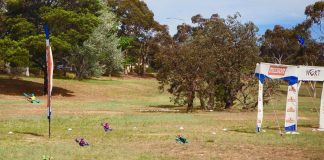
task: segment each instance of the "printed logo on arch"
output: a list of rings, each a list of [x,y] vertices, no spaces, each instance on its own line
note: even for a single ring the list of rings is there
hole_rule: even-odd
[[[279,66],[271,65],[268,72],[268,76],[269,75],[284,76],[287,69],[287,67],[285,66]]]
[[[293,108],[295,107],[289,107],[287,110],[287,112],[295,112],[297,111]]]
[[[289,123],[295,123],[295,120],[294,119],[290,117],[291,118],[286,119],[286,122]]]

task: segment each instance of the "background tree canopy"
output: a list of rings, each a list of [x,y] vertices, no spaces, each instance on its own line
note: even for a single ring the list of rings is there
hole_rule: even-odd
[[[6,49],[2,50],[0,56],[4,63],[10,63],[11,66],[27,66],[37,68],[43,70],[44,76],[44,82],[46,85],[45,44],[45,39],[43,29],[43,24],[48,23],[50,27],[51,38],[50,40],[52,45],[54,60],[57,65],[70,66],[76,74],[78,79],[100,75],[106,72],[112,73],[121,69],[122,57],[119,47],[119,39],[116,34],[117,30],[118,22],[113,13],[107,8],[107,4],[102,1],[94,0],[55,0],[51,1],[45,0],[36,1],[18,0],[9,0],[4,3],[0,3],[3,10],[0,17],[1,43]],[[89,46],[97,41],[102,43],[95,46],[91,46],[96,50],[91,50]],[[101,38],[101,40],[94,41],[96,38]]]
[[[267,30],[262,36],[257,36],[258,29],[253,22],[241,23],[239,13],[223,18],[215,13],[208,18],[204,18],[199,14],[192,16],[192,25],[182,24],[177,27],[177,32],[173,37],[169,34],[167,26],[159,24],[154,18],[154,14],[142,0],[41,0],[34,1],[24,0],[0,0],[0,66],[23,67],[30,67],[44,73],[44,84],[46,84],[45,41],[43,30],[43,24],[48,23],[50,27],[51,41],[56,68],[56,75],[65,76],[67,72],[73,72],[78,80],[108,74],[121,73],[123,69],[130,67],[131,71],[141,76],[145,76],[148,71],[156,73],[160,84],[160,89],[165,89],[173,95],[172,99],[175,103],[188,106],[188,111],[192,110],[197,97],[202,109],[228,109],[240,103],[242,109],[254,109],[256,105],[256,100],[253,96],[257,90],[255,85],[256,81],[253,75],[255,64],[261,61],[275,63],[281,63],[299,65],[323,65],[324,45],[312,37],[312,27],[317,27],[321,33],[319,37],[323,39],[322,23],[324,14],[324,2],[320,1],[305,7],[306,20],[291,28],[287,28],[277,25],[272,29]],[[269,82],[265,95],[269,95],[278,85]],[[63,68],[63,74],[59,70]],[[46,86],[43,91],[46,93]]]
[[[174,38],[174,47],[165,49],[158,58],[161,65],[158,76],[162,88],[168,87],[168,91],[175,96],[174,102],[182,104],[188,104],[188,111],[192,110],[194,98],[197,96],[203,109],[213,109],[218,107],[217,104],[223,104],[222,106],[226,108],[232,107],[237,94],[243,85],[243,77],[248,77],[252,75],[255,64],[258,60],[258,48],[256,44],[257,39],[255,34],[257,29],[253,23],[249,23],[243,24],[238,21],[239,14],[224,19],[215,14],[208,19],[203,18],[199,15],[192,17],[192,21],[198,25],[194,27],[186,25],[178,27],[178,33]]]

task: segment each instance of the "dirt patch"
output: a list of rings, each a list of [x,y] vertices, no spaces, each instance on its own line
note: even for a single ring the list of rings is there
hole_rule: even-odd
[[[45,115],[47,111],[47,110],[46,106],[38,104],[37,105],[33,104],[27,104],[23,106],[21,105],[10,105],[10,107],[6,108],[0,106],[0,115],[1,115],[0,119],[5,119],[11,117],[23,116],[38,115]],[[73,110],[69,108],[70,109],[60,109],[54,108],[53,111],[56,114],[69,114],[74,115],[72,114],[85,115],[107,114],[112,115],[120,115],[125,113],[123,112],[116,111],[102,110],[84,110],[86,109],[79,110],[77,109]]]
[[[263,146],[259,146],[248,144],[230,144],[224,143],[220,144],[216,142],[210,143],[207,145],[202,142],[190,142],[187,144],[178,144],[174,142],[173,144],[164,144],[161,146],[155,146],[153,145],[149,148],[152,150],[161,152],[161,148],[163,153],[167,153],[168,156],[177,157],[177,159],[223,159],[240,160],[244,159],[248,160],[261,159],[275,159],[273,160],[282,159],[292,160],[299,159],[318,159],[324,156],[324,152],[306,150],[294,148],[279,147]]]
[[[56,111],[59,115],[60,113],[65,114],[82,114],[84,115],[95,114],[93,115],[98,114],[103,114],[116,115],[120,115],[125,113],[123,112],[114,111],[102,110],[81,110],[83,111],[75,110],[58,110]]]

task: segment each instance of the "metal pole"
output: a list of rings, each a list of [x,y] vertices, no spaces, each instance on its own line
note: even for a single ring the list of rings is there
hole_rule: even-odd
[[[48,118],[49,122],[48,120],[49,124],[49,129],[48,127],[49,131],[48,129],[49,133],[49,139],[51,136],[51,121],[50,117]]]

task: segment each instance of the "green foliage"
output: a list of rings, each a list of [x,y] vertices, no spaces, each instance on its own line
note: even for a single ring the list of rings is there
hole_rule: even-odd
[[[154,15],[152,11],[150,11],[145,2],[140,0],[125,1],[121,0],[108,0],[108,4],[111,8],[114,13],[116,13],[116,14],[121,22],[121,29],[120,31],[122,35],[133,35],[139,38],[139,36],[144,36],[145,32],[151,30],[153,25],[155,25],[156,22],[155,22],[153,17]]]
[[[121,36],[120,39],[120,41],[119,41],[121,49],[126,49],[134,47],[132,45],[132,44],[135,40],[135,37],[129,36]]]
[[[90,36],[94,29],[95,28],[96,28],[99,23],[98,16],[97,18],[94,14],[88,13],[77,13],[73,11],[66,10],[62,8],[54,8],[54,9],[46,7],[42,7],[44,8],[41,8],[42,18],[44,21],[48,23],[51,28],[51,30],[50,30],[52,34],[63,39],[71,44],[76,45],[82,45],[84,41],[86,41]]]
[[[36,35],[30,36],[21,40],[22,46],[28,50],[32,57],[31,60],[34,64],[35,65],[41,68],[46,64],[46,56],[44,53],[44,47],[45,35],[43,34],[38,34],[40,35]],[[59,53],[68,51],[71,47],[70,44],[54,36],[51,37],[52,48],[53,52],[59,54],[53,54],[54,59],[58,60],[61,58]]]
[[[29,22],[28,21],[27,19],[20,17],[22,16],[18,16],[16,17],[10,17],[6,19],[5,24],[7,27],[7,31],[8,37],[14,40],[19,40],[21,39],[29,36],[35,34],[35,28],[33,24]]]
[[[205,19],[198,15],[193,17],[193,21],[197,23],[197,27],[193,27],[190,29],[185,25],[187,29],[183,31],[183,27],[178,27],[179,31],[175,39],[178,44],[174,47],[168,48],[161,54],[159,58],[161,65],[158,75],[158,79],[161,83],[161,87],[168,86],[168,91],[175,96],[175,102],[183,102],[188,105],[188,111],[192,110],[194,97],[198,96],[202,109],[213,109],[220,104],[224,104],[221,108],[231,108],[234,104],[237,94],[245,84],[241,82],[243,78],[252,74],[254,70],[255,64],[258,60],[258,48],[256,44],[256,35],[257,27],[252,23],[241,24],[238,19],[239,13],[231,17],[223,19],[214,14],[210,19]],[[180,36],[184,34],[185,36]]]
[[[305,14],[307,17],[307,18],[304,22],[304,26],[305,24],[306,28],[309,28],[314,24],[318,25],[320,30],[322,34],[320,35],[322,40],[324,39],[323,34],[324,34],[322,26],[323,25],[322,23],[324,16],[324,11],[323,13],[324,7],[324,3],[323,1],[319,1],[314,4],[310,5],[305,8]]]
[[[261,50],[261,55],[266,62],[271,62],[281,64],[287,64],[297,52],[298,49],[300,48],[295,33],[290,29],[286,29],[283,27],[278,25],[276,26],[275,26],[273,30],[267,30],[264,36],[262,37],[261,42],[262,43]]]
[[[28,52],[31,63],[26,63],[37,67],[46,72],[45,57],[45,37],[43,31],[43,24],[48,23],[51,35],[50,40],[53,51],[54,62],[58,62],[66,66],[75,66],[80,74],[80,68],[87,70],[84,76],[77,76],[78,78],[83,77],[90,77],[94,75],[100,75],[108,69],[110,73],[121,69],[121,65],[122,57],[119,48],[119,40],[116,35],[118,24],[115,17],[102,1],[96,0],[60,0],[50,1],[44,0],[36,1],[14,0],[8,0],[6,5],[1,2],[0,5],[6,8],[6,12],[1,12],[0,21],[0,31],[3,31],[1,37],[6,37],[5,41],[12,43],[16,42],[26,52],[21,52],[21,54]],[[2,59],[6,58],[6,61],[14,62],[3,55]],[[8,47],[11,52],[17,52],[12,49]],[[20,49],[18,46],[16,50]]]
[[[291,29],[287,29],[281,26],[276,25],[273,30],[267,30],[260,40],[261,46],[260,50],[261,52],[260,56],[262,57],[265,62],[275,63],[282,64],[305,65],[320,65],[324,63],[320,61],[322,56],[320,51],[321,45],[311,38],[310,28],[305,28],[304,24],[302,23]],[[303,36],[305,43],[304,45],[299,44],[297,36]]]
[[[146,65],[150,64],[151,61],[154,61],[154,53],[151,48],[152,46],[152,41],[157,33],[164,29],[164,27],[154,20],[154,15],[152,11],[148,7],[144,1],[138,0],[127,1],[119,0],[108,0],[108,5],[111,9],[117,16],[120,22],[119,36],[122,37],[120,43],[122,49],[126,60],[126,63],[130,63],[134,66],[136,64],[136,69],[138,74],[142,76],[145,74]]]
[[[76,78],[80,80],[84,78],[90,78],[93,76],[98,76],[103,74],[104,73],[103,69],[98,60],[99,60],[99,55],[96,54],[92,52],[91,48],[90,48],[85,45],[86,46],[79,47],[79,46],[75,48],[75,53],[77,54],[72,54],[69,61],[71,62],[69,63],[75,64],[76,72]]]
[[[1,47],[0,54],[0,59],[4,60],[4,62],[9,63],[10,63],[10,65],[15,67],[20,66],[28,66],[29,58],[29,54],[28,50],[27,50],[21,46],[21,44],[16,41],[6,38],[4,39],[0,39],[0,49]]]
[[[55,6],[59,6],[65,9],[66,10],[72,11],[79,14],[89,14],[87,13],[93,14],[97,16],[100,14],[98,13],[102,8],[103,7],[101,3],[99,3],[103,0],[57,0],[57,5]],[[53,2],[55,2],[54,0]]]
[[[77,50],[77,54],[71,57],[74,65],[76,67],[78,80],[86,77],[99,76],[106,72],[110,74],[115,71],[120,71],[122,68],[122,64],[123,58],[121,52],[119,48],[119,38],[117,38],[116,29],[116,23],[114,14],[107,9],[105,8],[101,11],[101,15],[99,16],[100,24],[94,30],[90,36],[90,38],[84,42],[82,46]]]

